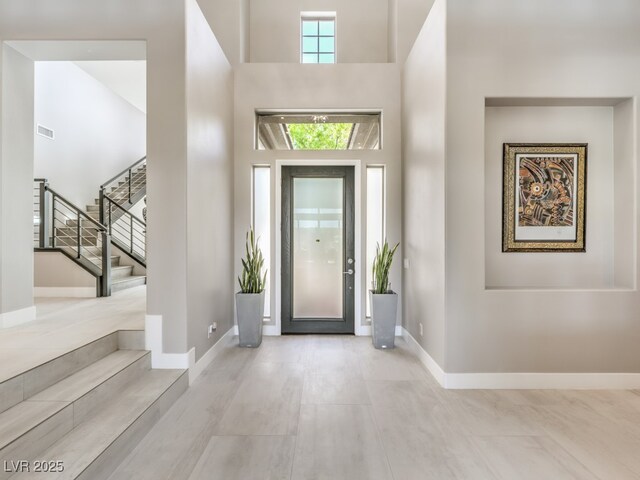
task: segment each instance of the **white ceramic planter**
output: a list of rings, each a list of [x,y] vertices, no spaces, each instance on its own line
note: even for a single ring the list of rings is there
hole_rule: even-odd
[[[236,293],[236,301],[237,319],[239,335],[239,346],[253,348],[257,347],[261,344],[262,338],[264,307],[265,295],[264,291],[258,294],[242,293]]]

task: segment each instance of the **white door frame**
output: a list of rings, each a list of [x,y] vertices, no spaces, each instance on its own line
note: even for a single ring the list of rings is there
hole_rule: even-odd
[[[355,335],[370,335],[370,326],[364,325],[365,321],[362,315],[362,287],[364,279],[363,274],[366,267],[362,253],[362,220],[361,183],[361,160],[276,160],[275,181],[276,188],[275,225],[275,325],[264,325],[263,330],[265,335],[281,335],[281,259],[282,185],[282,166],[354,166],[354,176],[355,239],[355,250],[354,313],[354,329]]]

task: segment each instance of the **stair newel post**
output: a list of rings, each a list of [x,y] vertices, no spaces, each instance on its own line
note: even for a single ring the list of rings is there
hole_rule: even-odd
[[[105,191],[104,186],[100,186],[99,199],[99,222],[104,225],[105,216],[104,213],[104,205]]]
[[[45,244],[48,237],[49,216],[48,207],[46,200],[46,195],[47,181],[43,180],[39,185],[39,212],[40,216],[39,233],[39,244],[40,248],[45,248],[48,246]]]
[[[108,232],[104,230],[101,230],[102,254],[101,286],[100,296],[107,297],[111,295],[111,238]]]

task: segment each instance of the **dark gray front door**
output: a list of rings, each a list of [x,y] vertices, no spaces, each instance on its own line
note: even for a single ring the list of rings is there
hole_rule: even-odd
[[[354,260],[354,168],[333,166],[284,166],[282,179],[282,333],[354,333],[354,283],[356,266]]]

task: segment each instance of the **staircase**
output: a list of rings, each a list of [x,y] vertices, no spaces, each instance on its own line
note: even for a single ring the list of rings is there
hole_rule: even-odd
[[[83,211],[49,187],[46,179],[35,179],[34,218],[36,222],[35,247],[42,250],[53,249],[60,251],[98,279],[98,296],[106,296],[122,290],[146,284],[146,275],[136,274],[136,270],[146,272],[146,223],[128,211],[146,195],[146,156],[100,186],[100,196]],[[125,262],[123,254],[132,259]],[[111,244],[118,248],[112,253]]]
[[[0,459],[4,467],[0,472],[0,479],[70,479],[99,480],[108,478],[115,468],[174,402],[188,388],[188,376],[185,370],[151,370],[150,352],[143,350],[144,333],[140,331],[119,331],[101,338],[24,373],[0,383]]]

